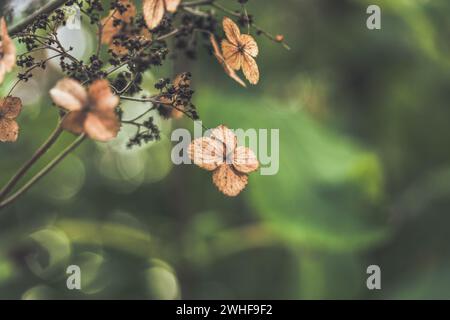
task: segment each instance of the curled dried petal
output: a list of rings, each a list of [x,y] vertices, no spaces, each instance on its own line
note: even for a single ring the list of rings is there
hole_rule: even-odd
[[[223,67],[226,74],[231,78],[237,82],[244,87],[246,87],[246,84],[226,62],[225,59],[222,54],[218,44],[213,34],[210,35],[210,40],[213,50],[214,55],[218,61]]]

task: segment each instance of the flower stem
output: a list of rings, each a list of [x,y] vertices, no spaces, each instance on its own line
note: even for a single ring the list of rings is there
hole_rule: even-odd
[[[66,2],[69,0],[53,0],[43,6],[32,14],[16,25],[12,27],[9,31],[9,35],[13,36],[20,32],[24,30],[35,21],[36,18],[44,14],[48,14],[60,7]]]
[[[0,202],[0,210],[11,204],[28,191],[29,189],[54,168],[68,155],[73,151],[85,140],[86,136],[84,135],[79,136],[76,140],[65,149],[45,167],[40,171],[22,187],[16,192],[2,202]]]
[[[0,191],[0,202],[7,196],[20,180],[37,161],[46,153],[57,140],[60,136],[63,131],[61,126],[61,122],[59,122],[56,128],[46,141],[34,154],[19,170],[10,180]]]

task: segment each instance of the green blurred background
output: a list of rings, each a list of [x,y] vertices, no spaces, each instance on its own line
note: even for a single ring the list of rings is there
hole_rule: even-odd
[[[259,25],[272,32],[284,34],[293,50],[289,51],[259,36],[260,53],[258,60],[262,76],[260,86],[242,89],[224,75],[220,66],[204,49],[197,60],[176,66],[193,72],[196,92],[195,102],[205,126],[212,127],[223,123],[232,128],[280,129],[280,171],[274,176],[251,175],[248,188],[238,198],[225,198],[212,185],[210,173],[193,166],[172,166],[170,132],[177,127],[192,128],[192,121],[158,121],[164,132],[162,141],[129,151],[124,146],[133,129],[124,130],[116,141],[108,144],[86,143],[19,201],[0,213],[0,298],[47,299],[57,298],[80,299],[258,299],[359,299],[450,298],[450,150],[448,146],[450,107],[450,2],[446,0],[300,0],[249,1],[249,11],[254,14]],[[17,144],[0,144],[0,183],[4,183],[45,139],[56,124],[56,109],[51,104],[47,92],[61,76],[56,65],[51,66],[17,89],[16,94],[24,99],[25,107],[19,119],[22,129]],[[83,31],[65,31],[65,43],[75,45],[78,56],[86,58],[96,41],[94,31],[88,27]],[[67,291],[65,269],[72,264],[80,265],[82,273],[82,291]],[[382,31],[369,31],[366,26],[368,4],[379,4],[382,9]],[[366,268],[372,264],[380,265],[382,273],[382,290],[368,291]],[[166,66],[145,75],[145,89],[152,93],[155,79],[172,74],[173,62],[168,62]],[[73,136],[68,134],[39,164],[34,172],[72,140]],[[127,102],[124,106],[126,116],[136,114],[144,106]],[[30,2],[17,1],[12,3],[18,17]],[[12,73],[0,89],[0,95],[6,94],[14,78]],[[238,9],[234,1],[223,1],[227,6]]]

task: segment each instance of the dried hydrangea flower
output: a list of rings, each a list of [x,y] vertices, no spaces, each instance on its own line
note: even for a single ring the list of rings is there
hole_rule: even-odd
[[[225,59],[213,34],[211,34],[210,37],[210,41],[213,49],[213,53],[216,58],[223,67],[226,74],[231,78],[244,87],[246,87],[245,83],[237,74],[227,63]]]
[[[120,122],[116,114],[115,109],[119,103],[119,97],[113,94],[108,81],[104,79],[95,81],[87,90],[76,80],[66,78],[59,81],[54,88],[50,90],[50,94],[55,104],[65,109],[68,113],[64,118],[62,122],[62,127],[66,130],[78,135],[84,133],[93,140],[102,141],[108,141],[116,137],[120,129]]]
[[[161,22],[163,18],[166,11],[172,13],[176,11],[181,1],[182,0],[144,0],[143,5],[143,14],[148,27],[152,29],[156,28]]]
[[[136,6],[128,0],[120,0],[121,4],[126,9],[123,13],[117,10],[111,10],[108,16],[102,19],[103,28],[102,33],[102,43],[108,45],[115,54],[122,56],[128,53],[128,49],[122,45],[117,43],[121,39],[134,39],[141,40],[142,44],[146,41],[151,41],[152,37],[148,29],[142,28],[136,32],[133,28],[131,24],[137,13]]]
[[[6,23],[4,18],[1,18],[0,23],[0,85],[3,81],[6,73],[11,71],[15,65],[16,61],[16,49],[14,44],[12,40],[8,35]]]
[[[213,182],[221,192],[230,197],[237,196],[246,186],[248,182],[248,174],[259,169],[259,162],[255,154],[251,149],[241,146],[237,146],[237,137],[232,131],[225,126],[222,125],[212,130],[211,137],[204,137],[196,139],[189,145],[189,156],[195,164],[204,169],[209,171],[213,171]]]
[[[222,40],[222,50],[226,63],[234,70],[238,70],[242,68],[244,75],[251,84],[258,84],[260,75],[258,66],[254,58],[258,56],[259,51],[258,46],[253,37],[247,34],[241,34],[238,26],[229,18],[225,17],[223,21],[223,28],[227,39]]]
[[[20,98],[14,97],[8,97],[0,99],[0,142],[14,142],[17,140],[19,131],[19,125],[17,124],[16,119],[19,115],[22,109],[22,103]]]

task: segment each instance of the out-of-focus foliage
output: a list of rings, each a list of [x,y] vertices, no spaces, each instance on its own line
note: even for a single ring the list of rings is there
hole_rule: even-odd
[[[271,176],[252,175],[246,191],[236,199],[224,198],[212,184],[210,174],[193,166],[173,166],[170,160],[172,128],[193,126],[190,121],[169,122],[162,120],[164,139],[140,149],[125,150],[127,131],[115,142],[108,144],[86,143],[21,200],[0,214],[0,297],[31,299],[68,298],[138,298],[161,299],[200,298],[449,298],[449,269],[450,151],[448,147],[450,86],[450,3],[444,0],[426,1],[305,0],[263,1],[250,0],[249,10],[266,29],[283,34],[293,49],[289,52],[262,37],[257,38],[260,45],[261,84],[244,90],[227,78],[214,58],[203,52],[198,61],[184,64],[193,74],[199,113],[205,125],[211,127],[224,123],[232,128],[280,129],[280,162],[278,174]],[[56,112],[47,95],[48,90],[60,77],[54,65],[17,90],[26,105],[20,120],[22,129],[18,144],[0,146],[0,183],[4,183],[42,142],[56,123]],[[378,3],[382,9],[382,31],[369,31],[366,27],[366,6]],[[382,291],[376,292],[366,289],[366,268],[373,263],[382,268]],[[82,291],[66,290],[66,267],[71,264],[80,265],[82,272]],[[94,30],[86,26],[86,35],[79,40],[70,31],[66,41],[79,41],[79,58],[92,46]],[[151,92],[154,80],[171,72],[170,66],[146,75],[145,89]],[[68,134],[39,164],[39,168],[73,138]],[[127,102],[126,113],[131,117],[141,105]],[[13,75],[9,75],[0,92],[5,95],[13,80]]]

